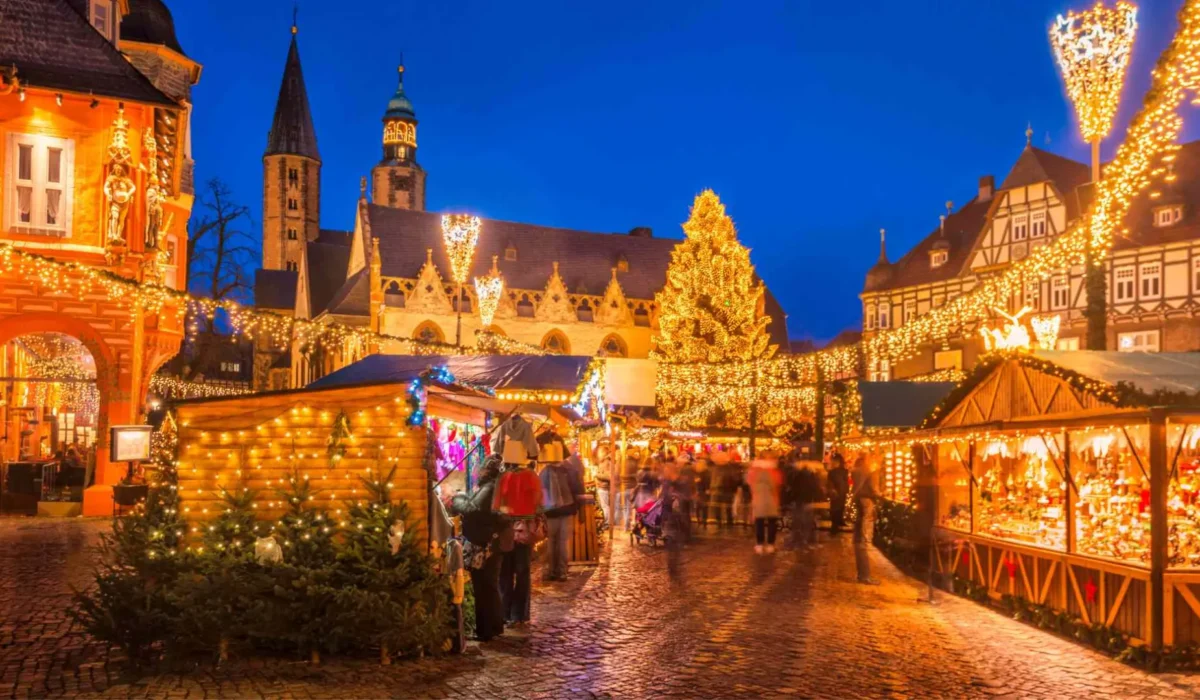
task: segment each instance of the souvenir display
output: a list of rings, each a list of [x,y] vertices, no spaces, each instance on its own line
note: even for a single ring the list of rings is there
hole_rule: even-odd
[[[1065,516],[1066,486],[1058,465],[1061,459],[1056,446],[1040,437],[983,442],[978,446],[976,472],[979,476],[979,497],[977,502],[976,529],[977,533],[1058,550],[1066,550],[1066,520]]]
[[[1072,450],[1071,470],[1078,492],[1075,514],[1076,553],[1147,563],[1150,559],[1150,490],[1147,466],[1148,456],[1144,449],[1145,427],[1132,426],[1123,431],[1071,431]]]

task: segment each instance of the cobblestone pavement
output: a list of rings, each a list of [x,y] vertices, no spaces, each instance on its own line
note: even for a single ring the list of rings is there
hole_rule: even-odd
[[[493,642],[472,646],[465,655],[401,662],[385,668],[367,660],[330,659],[318,667],[282,660],[240,660],[218,669],[204,666],[189,674],[122,680],[106,650],[73,627],[66,612],[72,589],[88,585],[92,556],[88,547],[108,524],[104,522],[0,519],[0,697],[82,696],[87,697],[503,698],[604,697],[892,697],[951,698],[1200,697],[1200,678],[1146,674],[963,600],[942,595],[936,608],[915,602],[923,589],[875,556],[881,587],[857,586],[848,536],[828,537],[814,553],[755,556],[746,533],[701,538],[683,554],[684,580],[674,584],[665,576],[665,552],[618,539],[599,566],[578,571],[567,583],[537,586],[533,624]]]

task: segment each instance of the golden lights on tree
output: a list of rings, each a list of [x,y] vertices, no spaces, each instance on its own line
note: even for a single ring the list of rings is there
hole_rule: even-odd
[[[504,287],[503,278],[500,274],[497,266],[498,256],[493,256],[491,270],[487,276],[474,278],[474,283],[479,309],[481,323],[484,328],[489,327],[493,321],[501,299]]]
[[[1111,9],[1098,2],[1094,8],[1080,13],[1070,12],[1065,16],[1060,15],[1050,29],[1050,40],[1067,88],[1068,94],[1076,109],[1082,134],[1086,142],[1095,143],[1108,135],[1116,113],[1137,27],[1135,5],[1121,0]]]

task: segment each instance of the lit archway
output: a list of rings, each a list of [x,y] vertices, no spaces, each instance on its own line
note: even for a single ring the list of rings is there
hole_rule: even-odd
[[[418,325],[413,334],[413,339],[428,343],[433,342],[444,342],[444,334],[438,325],[431,321],[425,321]]]
[[[619,336],[615,334],[610,334],[604,338],[600,345],[597,354],[602,357],[614,357],[623,358],[628,357],[628,349],[624,340]]]
[[[552,330],[545,335],[542,340],[540,345],[543,349],[552,354],[566,355],[570,353],[570,344],[565,334],[558,330]]]

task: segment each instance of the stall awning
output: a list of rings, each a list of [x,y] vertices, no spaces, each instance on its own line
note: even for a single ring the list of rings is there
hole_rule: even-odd
[[[581,382],[592,358],[575,356],[487,355],[473,356],[395,355],[375,354],[349,365],[314,382],[310,387],[315,389],[353,385],[409,382],[428,369],[445,365],[458,382],[471,385],[488,387],[495,390],[510,389],[574,392]]]
[[[1059,366],[1090,378],[1114,385],[1124,382],[1147,394],[1161,391],[1191,393],[1200,392],[1200,353],[1156,353],[1101,351],[1038,351],[1035,356]]]
[[[956,384],[952,382],[919,382],[890,381],[886,382],[859,382],[857,386],[861,396],[863,428],[913,428],[921,424],[927,414],[955,388]]]

